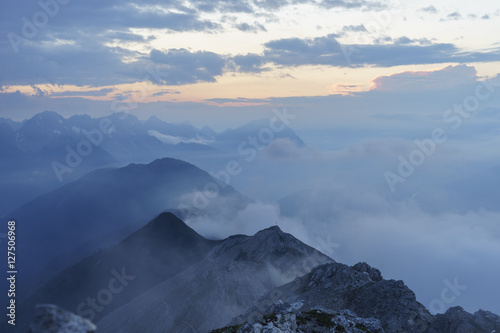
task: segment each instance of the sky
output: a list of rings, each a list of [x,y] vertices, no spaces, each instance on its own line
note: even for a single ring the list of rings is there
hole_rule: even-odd
[[[500,19],[500,8],[496,1],[443,1],[436,3],[425,1],[319,0],[217,1],[91,1],[48,0],[40,2],[22,1],[8,3],[1,14],[0,40],[0,109],[1,115],[21,120],[46,109],[54,110],[66,116],[76,113],[110,114],[118,109],[133,113],[144,120],[157,112],[163,120],[180,121],[188,120],[215,127],[219,130],[262,116],[265,108],[286,104],[290,98],[308,97],[309,108],[318,108],[323,97],[339,97],[324,114],[331,122],[336,118],[332,109],[350,96],[364,97],[371,92],[391,93],[415,89],[399,81],[417,76],[421,79],[416,89],[433,89],[442,70],[451,83],[469,79],[471,75],[480,80],[498,75],[500,60],[500,45],[495,33]],[[449,66],[465,66],[474,67],[475,73],[458,70],[443,70]],[[214,109],[229,117],[210,117]]]
[[[447,280],[458,279],[469,287],[456,301],[445,306],[462,305],[471,312],[483,307],[498,312],[498,292],[500,243],[498,193],[500,186],[498,149],[500,141],[500,3],[495,0],[458,1],[316,0],[153,1],[42,0],[38,1],[8,1],[0,13],[0,116],[20,121],[48,109],[67,117],[84,113],[98,118],[121,110],[145,120],[154,115],[168,122],[188,121],[199,127],[207,125],[219,132],[258,119],[274,117],[273,108],[287,109],[294,117],[289,125],[308,145],[302,148],[284,140],[274,141],[232,184],[240,191],[261,202],[242,211],[238,219],[247,229],[218,231],[215,221],[187,221],[197,230],[208,236],[226,236],[234,232],[252,233],[279,220],[284,229],[342,262],[368,261],[390,278],[404,279],[426,307],[438,298]],[[292,217],[282,217],[274,201],[305,189],[311,191],[303,211]]]

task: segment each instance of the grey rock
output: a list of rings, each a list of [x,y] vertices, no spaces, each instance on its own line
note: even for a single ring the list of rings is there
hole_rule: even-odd
[[[467,312],[459,306],[450,308],[443,314],[437,314],[428,332],[429,333],[483,333],[500,332],[500,317],[490,312],[482,310],[477,311],[474,315]]]
[[[349,310],[361,318],[374,318],[379,320],[384,331],[389,332],[425,332],[434,318],[424,306],[417,302],[415,295],[402,281],[384,280],[378,270],[363,262],[351,267],[337,263],[319,265],[308,274],[292,282],[277,288],[259,300],[255,306],[244,314],[234,319],[231,324],[240,324],[246,322],[252,322],[264,314],[271,295],[277,296],[284,302],[293,303],[299,301],[303,303],[299,310],[303,312],[320,307],[334,312]]]
[[[218,331],[211,331],[214,333],[222,331],[240,333],[287,333],[297,332],[301,333],[314,332],[320,333],[327,332],[368,333],[383,333],[384,331],[379,320],[372,318],[361,318],[351,311],[346,309],[338,311],[333,311],[322,308],[317,308],[306,311],[297,310],[302,306],[301,302],[290,304],[279,301],[275,304],[261,317],[251,323],[246,323],[240,326],[223,328]]]
[[[489,333],[500,332],[500,316],[481,309],[472,315],[459,307],[450,308],[446,313],[432,316],[423,305],[416,301],[415,295],[402,281],[384,280],[379,270],[372,267],[365,263],[359,263],[351,267],[337,262],[316,267],[308,274],[273,290],[260,299],[251,309],[234,319],[229,325],[242,325],[239,332],[330,332],[331,328],[317,327],[317,322],[313,318],[299,319],[306,317],[304,314],[319,310],[324,314],[322,319],[331,317],[332,324],[343,326],[347,332],[356,332],[348,323],[360,323],[371,332],[440,333]],[[277,299],[281,301],[270,307],[268,305]],[[294,320],[297,325],[295,331],[292,324]],[[280,320],[268,320],[275,317]],[[295,304],[294,310],[290,304]]]
[[[69,312],[63,310],[55,305],[45,304],[36,305],[35,312],[35,319],[31,326],[30,333],[94,333],[96,330],[96,326],[88,320]]]

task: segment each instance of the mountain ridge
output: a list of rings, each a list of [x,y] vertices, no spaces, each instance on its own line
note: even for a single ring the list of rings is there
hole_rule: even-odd
[[[352,333],[363,332],[450,333],[470,332],[475,333],[489,333],[500,328],[500,316],[487,311],[480,311],[473,315],[469,314],[459,307],[449,309],[446,313],[433,316],[424,306],[417,301],[414,293],[401,281],[383,279],[380,271],[363,262],[350,266],[338,263],[330,263],[317,266],[309,273],[271,291],[256,302],[254,306],[241,315],[236,317],[227,325],[231,326],[214,332],[260,332],[264,327],[273,332],[307,332],[311,330],[318,332],[331,332],[331,328],[336,331]]]
[[[42,283],[68,265],[72,264],[101,247],[111,246],[167,209],[177,208],[181,203],[191,207],[196,193],[192,191],[197,188],[201,191],[205,185],[216,181],[211,175],[189,163],[171,158],[166,158],[147,164],[131,164],[122,168],[107,168],[94,171],[78,180],[33,200],[3,217],[2,220],[16,219],[19,230],[25,236],[19,239],[19,255],[25,257],[26,273],[32,279],[37,278],[23,288],[25,293],[29,293],[32,286]],[[203,213],[207,214],[223,200],[236,209],[244,207],[250,200],[230,186],[226,186],[218,192],[217,197],[212,198],[203,209]],[[39,252],[39,248],[44,248],[44,253]]]
[[[19,320],[18,331],[22,332],[32,315],[35,304],[46,303],[57,304],[62,307],[80,315],[86,316],[89,320],[97,320],[120,304],[129,301],[143,292],[201,260],[205,257],[210,250],[221,242],[205,239],[171,212],[163,212],[154,219],[112,247],[102,249],[67,268],[46,283],[34,294],[22,303],[18,316]],[[112,301],[100,310],[86,301],[87,297],[95,297],[104,286],[108,286],[110,279],[118,275],[124,276],[126,284],[120,287],[121,291],[113,294]]]
[[[237,235],[230,236],[211,249],[205,258],[201,261],[163,282],[102,318],[97,324],[99,332],[178,332],[207,331],[227,322],[236,314],[247,308],[259,295],[300,275],[319,264],[334,261],[325,255],[301,242],[291,235],[283,232],[279,227],[272,226],[251,236]]]

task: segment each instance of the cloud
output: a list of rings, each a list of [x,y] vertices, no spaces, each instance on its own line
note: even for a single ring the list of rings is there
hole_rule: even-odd
[[[431,71],[404,72],[387,76],[378,77],[373,80],[374,86],[372,89],[379,91],[411,91],[452,89],[454,86],[475,83],[477,73],[476,69],[473,67],[465,65],[458,65],[456,66],[448,66],[442,69]]]
[[[149,44],[159,33],[197,31],[211,33],[221,31],[222,23],[205,19],[204,13],[246,13],[256,18],[261,17],[263,10],[271,12],[280,8],[302,2],[290,0],[248,0],[216,2],[205,0],[191,0],[186,2],[170,1],[160,3],[152,0],[120,2],[116,0],[101,2],[93,0],[84,2],[73,2],[59,6],[58,11],[45,26],[38,29],[34,37],[24,38],[20,44],[14,43],[19,52],[15,53],[8,39],[0,40],[0,57],[4,60],[0,65],[0,86],[38,84],[50,84],[88,86],[106,86],[139,82],[147,80],[160,85],[168,84],[175,85],[190,84],[200,82],[214,82],[226,72],[255,73],[267,71],[273,66],[290,66],[321,65],[339,67],[391,66],[456,62],[460,63],[497,61],[500,52],[499,48],[481,52],[463,52],[453,44],[434,44],[428,39],[414,39],[404,36],[395,39],[377,40],[374,45],[340,44],[337,38],[346,34],[367,32],[364,25],[345,25],[339,33],[312,38],[288,38],[272,40],[264,44],[264,52],[260,54],[253,53],[234,55],[182,49],[153,50]],[[6,35],[11,31],[21,36],[22,16],[30,18],[42,9],[37,3],[21,4],[13,2],[0,15],[1,24],[0,31]],[[319,0],[314,4],[326,8],[352,8],[376,10],[384,7],[380,2],[361,0]],[[265,31],[265,27],[257,21],[236,24],[237,29],[250,32]],[[151,78],[150,68],[156,68],[156,78]],[[148,29],[142,35],[136,29]]]
[[[50,93],[51,96],[58,96],[62,97],[69,96],[94,96],[96,97],[101,96],[105,96],[112,92],[116,90],[115,88],[103,88],[103,89],[87,91],[67,91]]]
[[[144,36],[128,32],[120,31],[112,31],[114,32],[110,32],[106,33],[105,37],[112,40],[128,41],[137,42],[143,42],[147,40]],[[153,39],[156,37],[152,36],[151,38]]]
[[[419,10],[419,11],[424,12],[426,12],[434,14],[438,13],[438,11],[433,5],[429,5],[431,6],[424,7],[420,9]]]
[[[281,66],[322,65],[341,67],[355,67],[370,66],[389,67],[402,65],[459,62],[478,62],[495,61],[500,55],[500,48],[485,52],[462,52],[455,45],[442,43],[438,44],[422,45],[407,44],[411,42],[427,43],[427,40],[411,40],[406,37],[401,41],[408,43],[378,44],[370,45],[340,44],[337,40],[335,35],[330,34],[326,36],[306,39],[292,38],[274,40],[265,44],[264,57],[269,61]]]
[[[375,10],[382,10],[388,7],[384,4],[377,1],[355,0],[319,0],[319,5],[325,8],[329,9],[336,8],[354,9]]]
[[[163,84],[176,85],[203,81],[208,82],[214,82],[217,76],[221,76],[226,65],[226,61],[223,56],[210,52],[203,51],[191,52],[185,49],[172,49],[164,51],[153,49],[150,53],[149,59],[154,63],[160,65],[157,69],[163,73],[161,80]]]
[[[163,90],[165,91],[161,91],[153,94],[153,96],[161,96],[169,94],[180,94],[180,92],[179,91],[169,90]]]
[[[460,18],[461,20],[462,16],[459,12],[453,12],[445,16],[447,17],[440,20],[442,21],[459,20]]]
[[[220,103],[218,104],[233,103],[253,103],[251,104],[258,103],[270,103],[270,99],[263,99],[247,98],[243,98],[239,97],[241,98],[218,98],[206,99],[206,101],[211,102]]]
[[[136,57],[138,53],[118,47],[105,46],[91,36],[80,39],[78,44],[65,43],[46,45],[34,43],[27,43],[21,46],[19,54],[14,53],[7,42],[0,42],[0,56],[4,60],[0,65],[0,70],[3,74],[0,78],[0,85],[23,85],[28,82],[37,84],[42,83],[60,84],[89,85],[96,86],[138,82],[145,73],[140,71],[137,66],[132,66],[122,61],[127,57]]]
[[[394,44],[396,45],[411,44],[426,45],[430,45],[432,42],[426,38],[416,39],[412,39],[406,36],[404,36],[394,39]]]
[[[155,84],[166,84],[175,85],[200,82],[200,81],[213,82],[222,74],[226,64],[226,56],[204,51],[192,52],[185,49],[151,50],[149,54],[144,54],[119,47],[104,46],[89,35],[88,37],[80,40],[78,45],[66,44],[54,45],[47,47],[36,44],[26,44],[21,47],[21,52],[17,55],[7,47],[0,47],[0,55],[4,60],[0,65],[0,69],[3,74],[0,78],[0,85],[23,85],[29,82],[37,84],[46,83],[63,85],[68,84],[83,86],[89,85],[93,86],[114,85],[149,80]]]
[[[497,222],[500,216],[497,212],[479,211],[460,214],[448,212],[433,214],[423,211],[414,199],[392,200],[385,197],[372,188],[352,186],[340,186],[334,182],[323,182],[311,189],[298,192],[276,204],[255,201],[239,211],[229,219],[221,216],[197,216],[186,219],[188,225],[206,237],[220,239],[233,234],[244,234],[251,235],[258,231],[276,224],[283,230],[341,262],[349,264],[364,261],[380,269],[386,279],[402,279],[416,294],[417,300],[429,308],[433,299],[440,299],[445,279],[452,281],[457,278],[461,285],[466,285],[467,289],[457,298],[446,306],[462,306],[469,311],[476,311],[481,308],[499,313],[497,286],[500,270],[499,265],[492,265],[500,254],[500,227]],[[435,307],[430,310],[436,312]]]
[[[261,24],[257,22],[253,22],[255,23],[251,25],[247,23],[243,23],[237,24],[234,26],[239,30],[245,32],[251,32],[255,33],[263,31],[267,31],[265,27]]]
[[[70,34],[74,32],[83,31],[89,33],[102,33],[106,31],[126,31],[131,28],[142,28],[169,29],[175,31],[196,31],[217,29],[218,24],[200,18],[198,10],[191,10],[175,1],[165,2],[161,4],[153,0],[131,1],[122,1],[113,0],[104,2],[97,1],[73,2],[59,6],[46,29],[40,29],[40,35],[46,35],[62,33]],[[9,10],[4,10],[0,15],[4,29],[19,33],[22,25],[21,17],[25,16],[30,17],[35,13],[43,10],[37,3],[23,4],[11,4]],[[127,39],[131,36],[123,36]]]
[[[249,73],[259,73],[268,70],[262,66],[266,63],[266,59],[260,55],[251,53],[244,55],[238,55],[233,57],[229,60],[233,70],[238,72]]]
[[[354,25],[345,26],[342,28],[342,32],[366,32],[368,31],[365,26],[361,24],[362,25],[358,25],[354,26]]]
[[[194,143],[199,144],[206,145],[211,141],[200,139],[195,139],[193,138],[187,139],[180,137],[179,137],[163,134],[157,131],[153,130],[149,130],[147,133],[151,136],[155,138],[159,141],[165,144],[172,145],[176,145],[180,143]]]
[[[279,138],[274,140],[267,146],[265,148],[262,153],[262,158],[272,161],[284,161],[288,160],[309,159],[309,160],[316,159],[322,159],[324,154],[310,147],[299,147],[296,142],[287,138]]]

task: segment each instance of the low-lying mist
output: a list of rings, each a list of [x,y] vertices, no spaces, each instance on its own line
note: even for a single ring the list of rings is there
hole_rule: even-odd
[[[494,196],[500,177],[493,172],[500,161],[495,155],[491,142],[484,142],[480,146],[452,141],[436,148],[436,152],[419,165],[391,190],[384,174],[387,170],[398,175],[398,156],[408,159],[416,144],[403,138],[366,140],[337,151],[322,152],[310,147],[298,147],[286,139],[276,140],[263,150],[253,164],[246,167],[240,175],[231,179],[231,185],[257,199],[235,214],[226,214],[223,207],[209,218],[201,216],[188,218],[186,222],[202,235],[214,239],[220,239],[233,234],[252,234],[264,228],[275,225],[340,262],[352,265],[362,260],[380,269],[386,278],[402,280],[416,293],[417,299],[433,313],[444,312],[448,307],[460,305],[472,313],[480,308],[498,313],[500,309],[497,301],[500,294],[497,284],[500,278],[500,266],[496,265],[500,252],[500,212],[495,206]],[[472,188],[471,179],[477,186]]]

